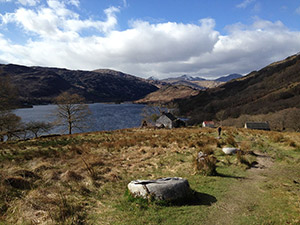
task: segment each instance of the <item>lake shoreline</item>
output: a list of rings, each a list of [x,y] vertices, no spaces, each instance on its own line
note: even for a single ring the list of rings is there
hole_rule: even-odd
[[[141,125],[143,108],[147,105],[131,103],[126,102],[118,104],[105,102],[107,103],[97,103],[87,104],[92,113],[92,121],[87,129],[78,131],[74,131],[74,133],[90,132],[97,131],[107,131],[138,127]],[[31,108],[20,108],[13,111],[17,116],[21,117],[23,123],[33,122],[39,121],[49,123],[53,123],[56,119],[55,113],[56,111],[56,104],[49,104],[47,105],[35,105]],[[48,133],[59,133],[61,134],[66,133],[61,128],[56,127]]]

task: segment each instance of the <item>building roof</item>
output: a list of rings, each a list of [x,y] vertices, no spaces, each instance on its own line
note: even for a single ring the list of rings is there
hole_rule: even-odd
[[[212,121],[203,121],[203,123],[208,124],[214,124],[214,122]]]
[[[270,127],[268,123],[266,122],[246,122],[245,125],[245,127],[251,129],[266,130],[270,130]]]
[[[164,113],[161,115],[164,115],[168,117],[171,121],[175,121],[177,119],[173,114],[169,113],[162,112]]]

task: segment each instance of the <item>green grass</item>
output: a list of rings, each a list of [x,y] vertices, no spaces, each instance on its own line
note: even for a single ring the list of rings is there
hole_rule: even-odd
[[[299,224],[300,204],[300,150],[300,133],[280,133],[227,128],[223,129],[223,138],[219,140],[214,129],[183,128],[172,130],[130,129],[111,132],[102,132],[33,140],[21,142],[0,143],[0,206],[2,214],[0,214],[0,224],[29,224],[41,221],[51,224],[239,224]],[[137,179],[153,179],[172,176],[187,178],[195,194],[192,201],[174,203],[156,202],[139,199],[132,199],[126,192],[128,182]],[[213,151],[217,161],[217,174],[213,176],[203,176],[195,171],[194,160],[199,151]],[[31,171],[41,179],[25,178],[31,185],[27,191],[12,187],[3,181],[7,178],[17,176],[15,172],[21,170]],[[228,143],[232,145],[239,144],[245,153],[242,161],[235,155],[225,155],[220,148]],[[265,169],[249,169],[248,163],[266,159],[250,155],[251,151],[265,155],[268,163]]]

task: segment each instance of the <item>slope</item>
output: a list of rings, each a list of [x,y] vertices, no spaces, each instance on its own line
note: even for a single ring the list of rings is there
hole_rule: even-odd
[[[173,101],[173,100],[178,99],[187,98],[187,97],[196,95],[200,92],[197,90],[188,86],[180,85],[166,85],[164,86],[158,90],[149,94],[144,98],[136,101],[136,103],[141,103],[146,104],[157,103],[161,104]]]
[[[143,79],[119,72],[110,70],[99,70],[93,72],[89,71],[71,70],[55,68],[37,67],[29,67],[9,64],[7,65],[0,65],[0,76],[9,76],[11,81],[18,90],[20,97],[20,102],[28,104],[42,104],[51,103],[56,96],[65,91],[69,91],[73,93],[77,93],[85,97],[88,102],[99,102],[122,101],[131,101],[139,99],[154,91],[156,91],[158,88]]]
[[[201,92],[196,96],[186,100],[177,101],[179,107],[180,113],[185,115],[189,115],[194,123],[209,119],[216,119],[216,117],[222,117],[218,119],[235,118],[245,114],[265,114],[289,108],[300,106],[300,55],[294,55],[286,59],[272,64],[258,71],[255,71],[244,77],[229,82],[216,88]]]

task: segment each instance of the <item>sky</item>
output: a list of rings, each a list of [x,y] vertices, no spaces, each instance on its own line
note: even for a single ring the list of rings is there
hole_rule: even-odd
[[[275,61],[281,60],[300,51],[300,0],[294,0],[121,0],[0,0],[0,63],[6,64],[11,63],[32,66],[39,66],[56,67],[79,70],[112,69],[145,78],[153,76],[159,79],[184,75],[198,76],[211,79],[234,73],[246,74],[254,70],[258,70]]]

